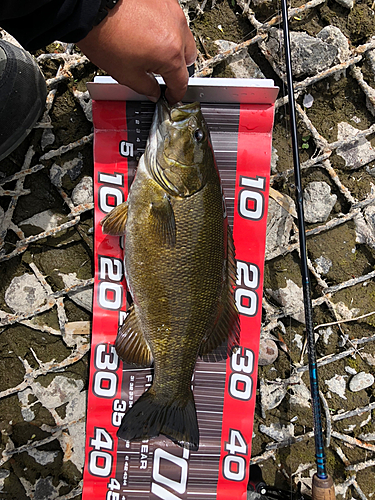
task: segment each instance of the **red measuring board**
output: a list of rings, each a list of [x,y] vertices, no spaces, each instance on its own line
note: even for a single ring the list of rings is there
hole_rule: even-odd
[[[119,325],[123,322],[129,298],[124,278],[122,238],[103,235],[99,222],[113,207],[126,200],[129,188],[134,177],[138,160],[144,150],[154,110],[153,104],[125,90],[125,100],[98,100],[107,97],[121,99],[125,88],[119,85],[103,91],[99,84],[90,91],[93,97],[94,143],[95,251],[95,276],[92,339],[86,437],[86,457],[84,475],[83,500],[202,499],[246,499],[257,381],[257,366],[260,332],[265,244],[274,106],[277,90],[272,83],[265,87],[247,88],[242,92],[230,90],[228,102],[215,102],[215,96],[225,100],[227,83],[217,89],[207,89],[207,80],[193,79],[192,88],[185,101],[195,100],[198,91],[203,113],[208,125],[226,200],[228,219],[233,231],[237,263],[236,303],[240,313],[241,329],[241,346],[227,361],[211,362],[197,361],[192,383],[197,411],[200,434],[200,446],[197,452],[183,449],[162,436],[140,442],[117,440],[116,433],[125,412],[152,383],[152,370],[148,368],[135,368],[120,361],[113,346]]]

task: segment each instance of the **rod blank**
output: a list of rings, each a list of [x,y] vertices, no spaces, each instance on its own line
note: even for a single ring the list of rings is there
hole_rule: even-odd
[[[307,262],[306,240],[303,205],[303,195],[299,157],[295,106],[289,33],[288,14],[286,0],[281,0],[284,29],[284,45],[288,91],[292,145],[296,191],[296,206],[298,219],[300,250],[302,282],[305,314],[305,321],[307,337],[311,396],[314,425],[315,453],[317,472],[313,477],[313,500],[335,500],[335,495],[333,482],[326,470],[326,457],[324,449],[318,378],[313,321],[313,316],[309,272]]]

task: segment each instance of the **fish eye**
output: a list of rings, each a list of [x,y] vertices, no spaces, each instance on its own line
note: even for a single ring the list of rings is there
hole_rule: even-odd
[[[204,132],[200,129],[196,129],[194,132],[194,137],[197,142],[201,142],[204,138]]]

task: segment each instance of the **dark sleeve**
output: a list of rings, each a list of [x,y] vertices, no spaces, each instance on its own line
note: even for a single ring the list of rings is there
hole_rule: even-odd
[[[11,34],[26,50],[36,50],[56,40],[67,42],[77,42],[84,38],[92,28],[100,7],[101,0],[0,0],[0,26]]]

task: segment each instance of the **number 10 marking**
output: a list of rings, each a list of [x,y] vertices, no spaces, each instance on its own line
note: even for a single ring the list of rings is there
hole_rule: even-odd
[[[238,212],[243,218],[256,221],[261,220],[264,214],[264,194],[261,192],[265,190],[266,179],[263,177],[250,178],[242,176],[240,178],[240,186],[249,188],[251,189],[242,189],[239,194],[238,205]]]

